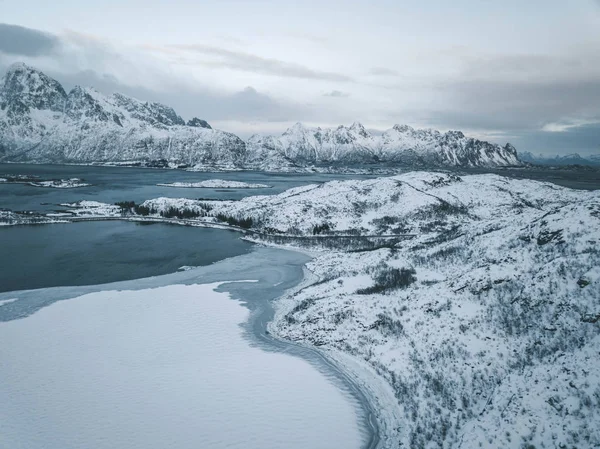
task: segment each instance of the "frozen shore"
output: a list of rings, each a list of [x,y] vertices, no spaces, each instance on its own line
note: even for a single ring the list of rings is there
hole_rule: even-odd
[[[30,380],[27,388],[36,388],[32,382],[39,378],[42,400],[49,407],[55,399],[71,401],[73,416],[63,416],[66,427],[51,425],[42,415],[30,414],[36,407],[25,406],[17,410],[7,410],[15,421],[11,431],[0,437],[0,442],[29,441],[31,447],[41,447],[41,440],[55,442],[57,447],[74,431],[82,443],[96,442],[95,447],[105,447],[98,436],[112,430],[117,440],[142,419],[151,428],[160,428],[162,432],[149,438],[141,437],[148,432],[135,432],[136,438],[127,442],[128,447],[164,447],[164,438],[171,436],[182,443],[179,447],[188,447],[190,434],[183,429],[175,430],[192,418],[202,424],[202,413],[209,413],[210,419],[223,416],[217,429],[195,425],[191,427],[211,447],[224,447],[238,441],[250,448],[276,447],[305,448],[353,447],[374,448],[378,440],[378,427],[368,419],[372,413],[361,391],[334,366],[322,359],[314,349],[301,347],[274,338],[266,332],[265,326],[273,317],[272,302],[286,291],[294,289],[302,279],[303,265],[310,258],[299,253],[259,247],[250,254],[229,259],[211,265],[163,276],[89,287],[63,287],[0,294],[0,333],[9,332],[8,340],[39,346],[40,328],[75,313],[79,318],[44,339],[46,357],[24,359],[17,356],[22,352],[18,344],[11,350],[0,350],[4,360],[15,360],[12,365],[15,376],[3,376],[6,381],[0,389],[0,399],[21,383],[17,370],[22,364],[43,364],[47,357],[53,360],[54,370],[46,371],[44,366],[23,368],[36,373]],[[117,405],[123,400],[135,403],[136,390],[124,386],[117,388],[112,385],[113,376],[96,378],[93,360],[73,353],[82,371],[91,368],[90,375],[71,379],[70,344],[55,340],[64,333],[65,337],[80,333],[76,347],[85,350],[86,342],[97,346],[95,353],[106,371],[112,369],[111,359],[120,357],[110,345],[112,340],[95,334],[110,329],[114,320],[110,303],[122,309],[115,334],[127,332],[119,341],[127,341],[136,355],[123,355],[130,362],[124,367],[128,372],[113,378],[140,376],[139,383],[164,382],[160,365],[152,371],[158,374],[148,378],[146,355],[155,361],[156,347],[171,359],[184,349],[173,351],[169,339],[184,339],[175,346],[194,352],[186,329],[206,328],[210,335],[193,337],[198,343],[209,339],[218,346],[223,326],[219,320],[233,317],[242,322],[243,335],[253,344],[247,349],[215,349],[238,354],[226,359],[240,366],[244,380],[241,386],[245,391],[264,388],[270,391],[260,401],[243,399],[248,395],[237,394],[242,402],[236,406],[233,399],[234,419],[226,418],[232,409],[220,397],[213,407],[208,406],[209,396],[194,402],[192,393],[176,397],[189,397],[192,402],[185,406],[185,420],[178,419],[181,402],[170,400],[155,417],[152,408],[141,416],[132,406],[118,405],[119,420],[107,422],[97,398],[89,397],[95,403],[85,404],[85,396],[69,396],[60,389],[92,388],[83,386],[89,380],[94,386],[93,390],[108,388],[103,397]],[[240,313],[240,305],[214,299],[231,310],[218,318],[191,303],[190,299],[208,301],[212,295],[224,294],[241,302],[250,312]],[[214,371],[218,383],[230,372],[219,363],[212,370],[206,366],[199,371],[205,377]],[[169,340],[162,337],[163,322],[175,312],[178,332],[168,331]],[[144,320],[150,320],[157,340],[155,348],[144,349],[149,336],[144,329]],[[249,404],[255,404],[263,411],[248,410],[252,423],[247,429],[239,428],[241,417]],[[264,349],[248,358],[258,364],[253,370],[247,361],[237,360],[243,351],[251,351],[254,345]],[[188,383],[198,381],[198,373],[186,378],[187,361],[179,389],[194,391],[196,387],[185,388]],[[164,420],[165,414],[171,416],[169,427],[151,425],[153,419]],[[253,387],[256,378],[247,376],[246,369],[260,373],[261,384]],[[20,405],[14,400],[0,401],[0,410]],[[139,315],[132,329],[121,322],[129,317]],[[167,369],[164,376],[182,375],[180,370]],[[162,304],[169,298],[178,302],[177,308]],[[84,324],[88,317],[96,323],[102,319],[103,326]],[[185,355],[186,360],[204,356],[200,353]],[[304,361],[308,362],[326,377],[318,375]],[[135,301],[134,310],[127,309],[129,301]],[[222,341],[231,346],[232,337],[228,336]],[[152,387],[161,398],[161,386]],[[26,430],[31,425],[36,427],[36,432]],[[19,400],[28,401],[27,397],[17,395]],[[26,331],[32,325],[38,332]],[[123,370],[122,363],[114,367]],[[216,293],[210,292],[217,284]],[[20,428],[25,434],[15,433]]]

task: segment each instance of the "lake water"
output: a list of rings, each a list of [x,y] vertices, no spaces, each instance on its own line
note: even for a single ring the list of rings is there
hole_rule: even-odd
[[[20,226],[0,227],[0,291],[8,291],[55,286],[90,285],[171,273],[184,266],[200,266],[210,264],[220,260],[249,252],[253,245],[239,239],[239,233],[203,228],[197,228],[159,224],[144,225],[128,222],[108,221],[104,222],[88,222],[34,226]]]
[[[0,174],[12,174],[35,175],[47,179],[66,179],[76,177],[85,179],[91,186],[72,189],[59,189],[35,187],[24,184],[0,184],[0,207],[12,210],[45,211],[55,210],[60,203],[88,200],[98,201],[112,204],[118,201],[134,201],[139,204],[145,200],[159,197],[225,199],[238,200],[247,196],[276,194],[293,187],[337,179],[347,179],[368,178],[373,176],[328,175],[312,174],[274,174],[255,172],[230,172],[216,173],[190,172],[179,170],[133,168],[125,167],[105,167],[81,166],[13,164],[0,164]],[[264,184],[273,187],[261,189],[236,189],[176,188],[155,185],[159,183],[188,182],[197,182],[210,179],[222,179]]]

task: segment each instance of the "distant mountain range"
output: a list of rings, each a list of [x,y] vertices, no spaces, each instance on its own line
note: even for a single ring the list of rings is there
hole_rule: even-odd
[[[520,152],[519,156],[522,161],[539,165],[557,166],[578,165],[597,167],[600,167],[600,154],[587,156],[583,157],[576,153],[562,156],[560,155],[550,156],[539,154],[540,155],[535,155],[530,152]]]
[[[255,135],[245,142],[234,134],[214,129],[204,120],[196,118],[186,122],[170,107],[158,103],[141,101],[118,93],[108,96],[90,88],[76,87],[67,93],[58,81],[25,64],[18,63],[11,66],[0,83],[0,161],[50,163],[87,163],[98,162],[115,163],[135,161],[207,168],[283,170],[321,165],[351,166],[356,167],[377,163],[415,166],[482,166],[489,167],[521,165],[516,149],[510,144],[502,146],[467,137],[460,131],[439,132],[434,130],[417,130],[405,125],[397,125],[380,135],[372,135],[360,123],[330,129],[312,128],[297,123],[279,137]]]

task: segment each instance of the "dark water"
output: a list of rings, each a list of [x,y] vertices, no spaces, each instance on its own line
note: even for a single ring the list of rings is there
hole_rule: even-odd
[[[463,175],[474,174],[492,173],[516,179],[528,179],[549,182],[561,186],[581,190],[593,190],[600,189],[600,170],[590,169],[581,169],[577,170],[564,168],[555,168],[534,167],[525,169],[514,168],[498,169],[487,169],[477,168],[456,170]]]
[[[82,178],[92,186],[70,189],[39,188],[24,184],[0,184],[0,208],[13,210],[48,211],[57,209],[57,204],[82,200],[93,200],[112,204],[118,201],[134,201],[139,204],[145,200],[160,197],[183,198],[231,199],[238,200],[248,196],[276,194],[293,187],[324,182],[336,179],[365,179],[374,176],[344,175],[297,174],[272,174],[256,172],[226,172],[218,173],[190,172],[178,170],[113,167],[13,164],[0,164],[0,177],[4,174],[12,174],[35,175],[45,179]],[[265,184],[273,187],[262,189],[220,189],[159,187],[155,184],[162,183],[185,182],[198,182],[210,179],[220,179]]]
[[[196,266],[207,265],[220,260],[250,252],[252,245],[239,239],[239,234],[231,231],[160,224],[144,225],[128,222],[111,221],[107,222],[88,222],[34,226],[13,226],[0,228],[0,291],[9,291],[57,286],[91,285],[139,278],[176,272],[181,266]]]

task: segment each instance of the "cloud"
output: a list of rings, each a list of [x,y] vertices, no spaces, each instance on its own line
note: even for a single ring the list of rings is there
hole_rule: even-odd
[[[9,54],[27,56],[38,56],[50,54],[60,46],[60,41],[56,36],[36,30],[14,25],[0,23],[0,51]]]
[[[275,123],[297,120],[299,116],[304,119],[311,116],[310,110],[307,106],[287,101],[278,100],[249,86],[239,91],[231,93],[208,89],[199,86],[193,90],[185,86],[171,88],[165,91],[160,91],[146,87],[129,85],[121,82],[113,75],[89,70],[66,74],[50,71],[45,72],[59,81],[67,91],[77,85],[84,86],[90,86],[107,95],[117,92],[145,101],[159,102],[174,108],[176,112],[186,119],[197,117],[213,122],[227,122],[235,126],[224,130],[236,133],[246,130],[248,122],[261,121]]]
[[[338,90],[333,90],[329,92],[323,94],[323,96],[327,97],[340,98],[349,97],[350,95],[349,93],[340,91]]]
[[[200,65],[227,68],[231,69],[276,76],[309,79],[343,82],[350,82],[354,80],[350,77],[345,75],[332,72],[314,70],[299,64],[287,62],[272,58],[266,58],[253,54],[200,44],[182,44],[180,45],[171,45],[161,50],[156,48],[151,48],[155,50],[170,52],[179,51],[195,53],[216,57],[218,60],[204,61],[195,61]]]
[[[383,67],[373,67],[369,72],[370,75],[379,76],[398,76],[400,75],[398,71],[391,69]]]

